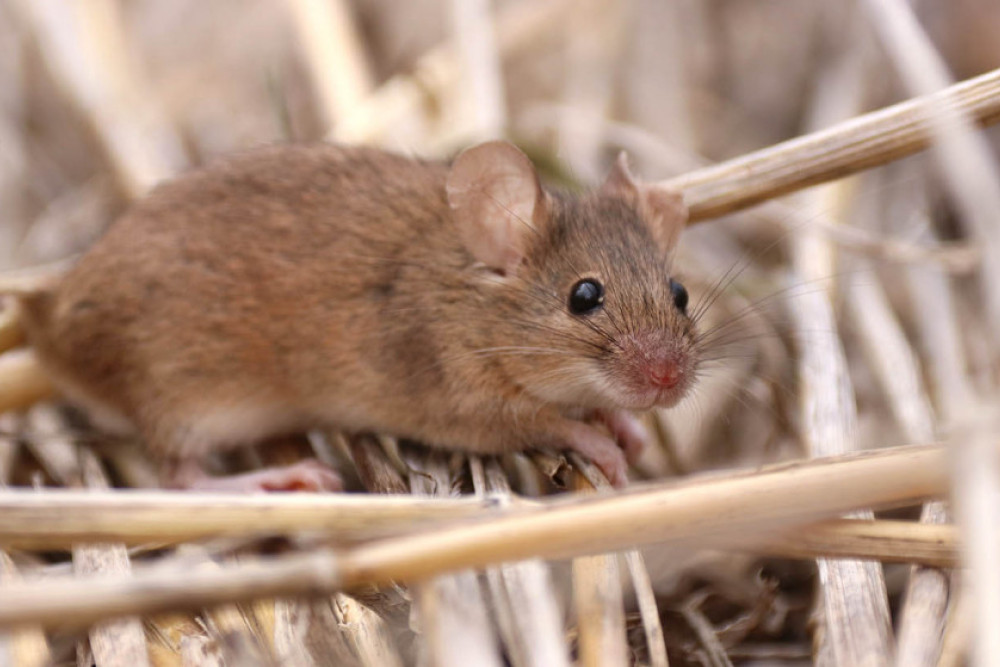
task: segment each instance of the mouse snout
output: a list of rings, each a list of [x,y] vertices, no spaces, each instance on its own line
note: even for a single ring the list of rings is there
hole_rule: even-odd
[[[668,355],[663,355],[657,358],[645,360],[641,365],[641,370],[644,372],[645,378],[652,386],[661,389],[668,389],[677,385],[680,381],[682,377],[682,372],[681,367],[677,360]]]
[[[669,407],[675,404],[685,396],[693,380],[695,359],[690,348],[672,332],[666,329],[641,332],[634,332],[619,339],[620,352],[613,373],[616,378],[619,391],[615,398],[622,404],[632,409],[648,409],[654,406]]]

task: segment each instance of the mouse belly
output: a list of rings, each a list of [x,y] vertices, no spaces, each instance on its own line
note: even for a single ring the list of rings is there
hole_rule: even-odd
[[[109,435],[120,437],[130,437],[136,435],[138,431],[136,423],[118,406],[93,394],[82,384],[68,376],[64,369],[46,361],[43,356],[41,362],[53,384],[61,395],[71,404],[83,410],[92,424],[100,431]]]

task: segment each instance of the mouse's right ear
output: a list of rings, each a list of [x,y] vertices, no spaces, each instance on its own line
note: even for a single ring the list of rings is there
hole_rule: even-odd
[[[512,144],[504,141],[490,141],[465,150],[453,161],[446,183],[446,194],[462,241],[476,259],[492,269],[506,275],[513,274],[523,259],[530,236],[537,233],[538,225],[545,217],[546,198],[533,165],[527,156]]]
[[[633,176],[629,168],[627,155],[623,150],[618,156],[601,189],[603,193],[622,197],[636,206],[639,213],[649,224],[655,240],[668,254],[672,254],[675,248],[680,234],[687,222],[688,212],[681,193],[660,186],[642,183]]]

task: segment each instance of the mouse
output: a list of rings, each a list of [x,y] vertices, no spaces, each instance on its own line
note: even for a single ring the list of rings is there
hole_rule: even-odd
[[[600,186],[572,193],[544,187],[531,160],[511,142],[491,141],[469,147],[448,161],[424,160],[370,147],[309,143],[265,146],[225,157],[161,184],[128,210],[59,279],[19,297],[26,336],[62,396],[85,410],[99,429],[137,436],[161,462],[168,486],[233,490],[339,489],[338,473],[314,461],[225,478],[208,475],[203,462],[215,453],[278,435],[329,426],[345,432],[373,432],[467,453],[497,454],[543,447],[574,451],[596,463],[614,485],[621,487],[648,437],[635,412],[674,405],[688,393],[698,373],[699,343],[685,288],[672,271],[674,251],[688,216],[680,193],[637,181],[622,153]]]

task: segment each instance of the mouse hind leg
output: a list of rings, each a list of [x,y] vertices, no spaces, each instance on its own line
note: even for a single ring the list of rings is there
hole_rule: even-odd
[[[205,471],[202,460],[195,458],[168,459],[163,470],[163,485],[169,488],[240,493],[286,491],[334,492],[343,490],[342,480],[336,471],[315,459],[307,459],[287,466],[273,467],[227,476],[213,476]]]
[[[245,493],[279,491],[306,491],[321,492],[340,491],[343,487],[341,479],[335,470],[315,459],[306,459],[287,466],[272,466],[251,472],[215,477],[206,470],[206,460],[211,454],[262,441],[268,437],[293,430],[295,425],[244,407],[239,410],[216,411],[210,414],[194,410],[181,411],[173,418],[160,417],[155,424],[145,423],[142,430],[150,450],[162,460],[161,483],[166,487],[198,490]]]

